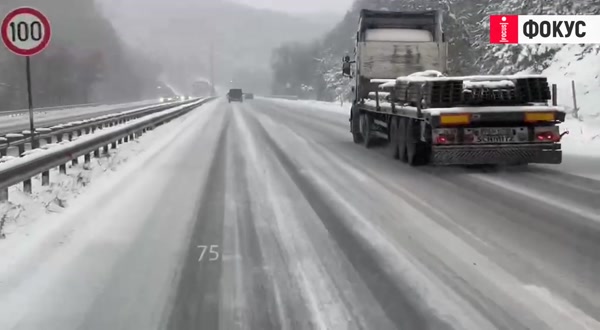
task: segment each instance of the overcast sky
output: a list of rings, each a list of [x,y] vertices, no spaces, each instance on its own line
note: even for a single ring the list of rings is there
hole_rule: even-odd
[[[351,6],[354,0],[234,0],[234,1],[261,8],[267,8],[275,10],[297,13],[307,13],[326,12],[345,13]]]

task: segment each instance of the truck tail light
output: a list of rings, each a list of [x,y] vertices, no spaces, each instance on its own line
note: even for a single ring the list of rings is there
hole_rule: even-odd
[[[537,141],[544,142],[556,142],[560,141],[560,135],[558,135],[553,132],[539,132],[541,133],[537,133],[536,137]]]
[[[448,144],[452,144],[456,143],[457,131],[457,129],[435,129],[433,132],[433,140],[435,144],[441,145]]]
[[[450,143],[455,140],[454,139],[452,136],[440,135],[437,138],[437,144],[446,144]]]
[[[535,142],[559,142],[561,139],[561,135],[559,134],[559,130],[558,126],[552,126],[550,127],[535,127],[534,130],[534,136]]]

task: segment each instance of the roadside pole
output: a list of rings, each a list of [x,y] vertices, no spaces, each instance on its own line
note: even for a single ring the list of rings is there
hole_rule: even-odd
[[[43,13],[36,9],[29,7],[20,7],[9,12],[2,21],[0,33],[4,44],[8,50],[15,54],[26,58],[26,75],[30,124],[31,148],[34,149],[38,147],[34,122],[32,83],[31,66],[31,57],[43,51],[49,45],[51,38],[51,27],[49,19]]]

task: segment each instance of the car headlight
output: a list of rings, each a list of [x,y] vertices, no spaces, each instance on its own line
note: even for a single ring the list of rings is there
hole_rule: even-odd
[[[160,102],[165,102],[165,98],[162,97],[158,100],[160,100]]]

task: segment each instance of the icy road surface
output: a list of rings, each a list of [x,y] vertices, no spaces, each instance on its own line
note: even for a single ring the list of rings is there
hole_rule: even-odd
[[[83,120],[113,113],[126,111],[158,103],[157,101],[142,101],[119,104],[91,106],[87,107],[73,108],[61,110],[40,110],[34,112],[34,123],[36,128],[41,127],[48,127],[73,121]],[[28,113],[17,116],[3,116],[0,111],[0,135],[11,133],[20,133],[21,131],[30,129],[29,118]]]
[[[52,229],[23,238],[26,243],[0,253],[0,329],[224,329],[574,329],[600,329],[600,182],[535,167],[504,172],[469,170],[460,168],[412,168],[386,157],[381,150],[367,150],[351,142],[346,115],[307,109],[259,99],[242,103],[213,102],[168,125],[178,125],[156,145],[95,186],[64,214],[48,218]]]

